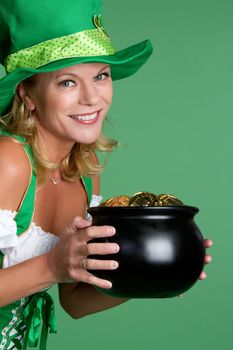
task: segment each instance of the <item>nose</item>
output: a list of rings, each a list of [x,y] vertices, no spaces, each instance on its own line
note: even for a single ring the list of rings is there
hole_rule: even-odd
[[[92,106],[97,105],[100,99],[99,91],[98,90],[93,82],[83,82],[80,87],[79,92],[79,103],[84,105],[88,105]]]

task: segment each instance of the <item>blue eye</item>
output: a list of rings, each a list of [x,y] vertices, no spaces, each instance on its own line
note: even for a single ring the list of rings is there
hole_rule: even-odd
[[[100,74],[95,77],[95,81],[100,81],[104,80],[108,77],[111,76],[107,73],[102,73]]]
[[[75,86],[75,82],[71,80],[65,80],[61,82],[60,81],[59,85],[66,88],[66,87],[70,87]]]

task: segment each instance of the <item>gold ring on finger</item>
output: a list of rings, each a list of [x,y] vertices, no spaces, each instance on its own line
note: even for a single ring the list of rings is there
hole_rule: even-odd
[[[81,263],[81,267],[84,269],[86,269],[85,264],[86,257],[82,259]]]

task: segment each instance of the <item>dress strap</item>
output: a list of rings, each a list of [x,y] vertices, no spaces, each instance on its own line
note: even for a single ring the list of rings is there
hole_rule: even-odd
[[[0,270],[2,268],[3,264],[3,260],[4,256],[2,252],[0,250]]]
[[[4,130],[0,130],[0,135],[7,136],[11,137],[19,141],[22,145],[28,157],[31,167],[31,175],[29,184],[27,189],[21,202],[20,207],[15,217],[15,219],[17,226],[17,235],[21,234],[27,230],[31,223],[34,211],[34,204],[36,188],[36,180],[35,165],[31,147],[26,143],[26,139],[22,136],[16,135]]]
[[[87,194],[88,203],[88,207],[89,207],[92,195],[92,179],[93,178],[84,176],[81,178],[85,189]]]

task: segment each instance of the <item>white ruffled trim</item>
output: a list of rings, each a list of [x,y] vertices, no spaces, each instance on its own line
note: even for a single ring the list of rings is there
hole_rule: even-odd
[[[99,195],[97,195],[93,194],[91,198],[90,205],[90,207],[94,207],[99,205],[103,199],[103,196]],[[92,216],[87,212],[86,211],[85,219],[90,221],[92,220]]]
[[[93,194],[91,199],[90,206],[90,207],[94,207],[99,205],[103,199],[104,198],[100,195],[97,195]]]
[[[27,260],[31,258],[39,256],[48,252],[58,243],[59,237],[51,233],[43,231],[41,228],[34,223],[31,223],[30,227],[26,234],[19,236],[19,243],[16,247],[4,250],[4,257],[3,268],[15,265],[19,263]]]
[[[17,213],[15,211],[7,210],[1,210],[0,208],[0,251],[1,249],[4,254],[3,249],[10,248],[17,246],[18,242],[18,237],[16,233],[17,231],[17,227],[16,223],[14,219]]]
[[[12,266],[19,263],[29,259],[46,253],[52,249],[58,242],[59,238],[51,233],[43,231],[41,228],[32,222],[28,229],[24,234],[17,236],[17,225],[14,219],[17,213],[13,211],[9,210],[0,210],[0,250],[4,255],[3,268],[7,267]]]

